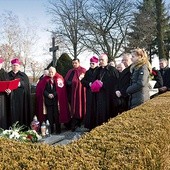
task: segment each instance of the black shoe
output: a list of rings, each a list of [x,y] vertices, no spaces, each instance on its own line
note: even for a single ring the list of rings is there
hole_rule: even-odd
[[[75,131],[75,127],[72,127],[71,130],[73,133]]]
[[[71,131],[73,132],[79,127],[76,125],[74,126],[72,126]]]
[[[56,134],[60,134],[61,132],[61,124],[59,123],[60,124],[56,124]]]
[[[81,127],[81,121],[78,121],[77,126],[80,127]]]
[[[74,132],[77,127],[77,123],[78,123],[77,119],[75,119],[73,118],[71,122],[71,131]]]
[[[67,130],[71,130],[71,121],[67,122],[69,123],[64,123],[64,125]]]
[[[56,134],[60,134],[61,132],[61,130],[57,130],[56,133]]]

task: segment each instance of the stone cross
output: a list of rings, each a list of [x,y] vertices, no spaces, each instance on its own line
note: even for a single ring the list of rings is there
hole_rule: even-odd
[[[57,62],[56,53],[56,52],[59,48],[59,46],[55,46],[55,37],[53,37],[52,40],[52,46],[49,50],[49,51],[54,53],[53,54],[52,66],[55,67]]]

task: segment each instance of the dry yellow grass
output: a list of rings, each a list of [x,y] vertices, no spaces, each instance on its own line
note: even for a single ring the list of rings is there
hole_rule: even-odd
[[[23,143],[0,138],[0,150],[1,154],[0,161],[0,169],[13,169],[46,170],[50,169],[85,170],[96,170],[101,169],[105,170],[109,169],[118,170],[166,170],[170,169],[170,102],[170,93],[168,92],[157,97],[138,107],[127,112],[125,112],[101,126],[96,128],[82,137],[81,139],[65,146],[49,146],[45,144],[37,144]]]

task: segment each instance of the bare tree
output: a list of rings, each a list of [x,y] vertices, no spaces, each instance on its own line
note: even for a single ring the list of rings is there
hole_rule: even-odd
[[[6,71],[10,71],[11,67],[11,65],[10,61],[12,57],[16,57],[16,55],[14,51],[10,45],[8,44],[2,44],[0,47],[0,56],[4,58],[5,62],[4,63],[4,68]]]
[[[120,55],[121,50],[123,50],[123,46],[125,45],[126,41],[127,30],[131,19],[131,10],[132,4],[130,0],[71,0],[69,1],[65,0],[53,1],[49,1],[52,6],[49,11],[52,15],[53,19],[52,20],[56,26],[56,32],[62,34],[65,39],[66,44],[69,51],[75,58],[83,51],[89,49],[93,52],[97,54],[103,52],[107,53],[110,59],[114,59],[116,56]],[[70,46],[69,41],[71,44]]]
[[[34,45],[35,44],[37,39],[36,32],[36,27],[27,20],[23,27],[21,25],[18,18],[18,17],[11,12],[7,12],[3,14],[2,13],[1,19],[2,23],[1,32],[2,40],[5,41],[1,44],[5,44],[1,46],[1,51],[4,51],[3,48],[6,47],[12,51],[14,52],[9,53],[8,51],[8,56],[5,52],[3,57],[7,59],[8,61],[17,56],[17,57],[21,59],[24,67],[24,72],[25,72],[27,64],[28,58],[31,54],[32,52],[31,50]]]
[[[94,0],[92,1],[87,1],[87,2],[83,7],[83,19],[81,23],[82,28],[84,28],[84,34],[82,35],[82,39],[81,43],[89,49],[91,49],[94,53],[98,54],[102,52],[107,53],[110,59],[115,59],[115,57],[118,57],[121,53],[122,48],[126,41],[127,30],[131,19],[131,13],[132,5],[130,1],[128,0]]]
[[[0,18],[1,24],[2,24],[0,30],[1,41],[0,50],[0,54],[5,60],[5,68],[8,72],[10,68],[10,60],[15,57],[18,56],[17,52],[15,50],[16,44],[18,44],[19,38],[18,38],[20,31],[19,21],[18,17],[11,12],[7,12],[3,14],[2,14]]]
[[[82,15],[81,11],[82,9],[82,5],[84,0],[68,0],[70,1],[65,0],[51,1],[53,0],[49,1],[51,7],[49,7],[49,11],[53,17],[52,20],[56,27],[54,31],[55,32],[58,34],[62,35],[65,45],[72,56],[75,58],[82,52],[84,51],[83,46],[80,42],[81,38],[81,34],[79,34],[80,30],[80,25],[79,23],[81,19]]]
[[[18,42],[18,38],[20,30],[19,19],[19,18],[10,11],[5,12],[7,13],[3,13],[0,17],[1,18],[0,20],[2,24],[1,27],[1,38],[3,39],[4,43],[8,44],[9,46],[14,47]]]
[[[32,79],[32,82],[35,83],[36,83],[39,78],[43,73],[43,69],[41,68],[45,68],[45,64],[39,62],[34,60],[35,59],[30,58],[29,60],[29,64],[28,62],[29,66]]]
[[[36,30],[36,25],[35,27],[34,23],[30,22],[28,18],[27,20],[25,20],[24,26],[22,26],[19,36],[19,40],[20,40],[17,45],[16,47],[16,51],[17,51],[22,61],[22,62],[24,69],[24,73],[26,69],[27,65],[28,66],[27,62],[28,63],[29,58],[34,52],[32,51],[34,46],[36,43],[38,38]]]

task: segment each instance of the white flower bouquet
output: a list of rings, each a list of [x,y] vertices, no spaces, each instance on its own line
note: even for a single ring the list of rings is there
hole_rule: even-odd
[[[16,140],[26,142],[38,142],[42,137],[34,130],[30,130],[24,131],[22,130],[26,127],[24,126],[19,126],[19,124],[17,121],[16,123],[12,125],[13,126],[8,129],[10,130],[6,130],[0,129],[0,137],[3,137]]]

